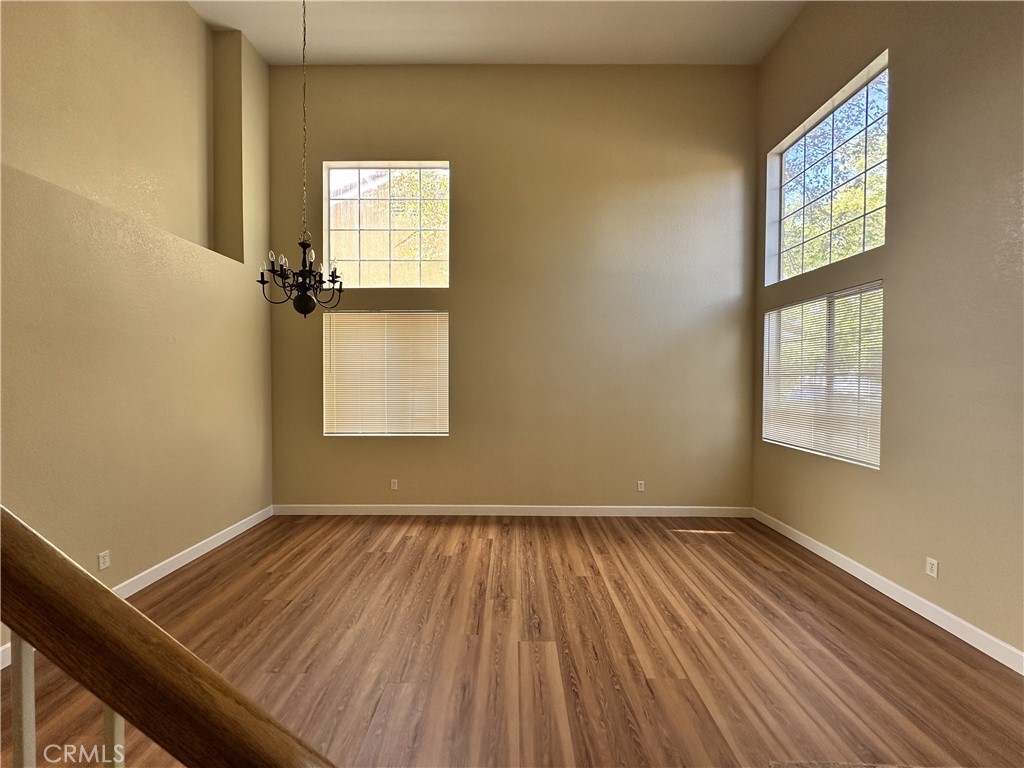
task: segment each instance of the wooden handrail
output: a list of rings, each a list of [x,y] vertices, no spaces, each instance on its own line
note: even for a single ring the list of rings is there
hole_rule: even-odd
[[[305,744],[139,611],[133,608],[6,509],[1,510],[0,536],[0,617],[10,628],[178,760],[193,768],[333,768],[332,764]]]

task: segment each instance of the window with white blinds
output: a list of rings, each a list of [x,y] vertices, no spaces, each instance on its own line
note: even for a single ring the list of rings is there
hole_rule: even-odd
[[[883,328],[883,293],[880,281],[767,312],[765,316],[765,339],[763,425],[763,440],[879,468],[880,436]]]
[[[329,436],[348,435],[448,435],[448,312],[336,312],[323,314],[323,368],[324,434]]]

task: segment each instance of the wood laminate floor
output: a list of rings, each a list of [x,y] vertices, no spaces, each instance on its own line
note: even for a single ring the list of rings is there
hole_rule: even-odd
[[[141,592],[130,601],[339,766],[767,766],[774,760],[938,766],[1024,766],[1024,679],[760,524],[746,519],[658,518],[275,517]],[[100,706],[46,661],[38,664],[40,766],[46,743],[94,744],[100,740]],[[171,766],[175,763],[129,725],[128,766]],[[3,674],[4,765],[10,765],[8,673]]]

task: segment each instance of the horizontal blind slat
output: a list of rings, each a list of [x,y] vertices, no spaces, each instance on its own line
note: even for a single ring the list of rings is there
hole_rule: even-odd
[[[393,434],[448,434],[448,314],[433,312],[339,312],[324,314],[324,435]]]
[[[880,466],[880,424],[882,381],[882,284],[874,283],[765,313],[765,345],[763,399],[763,439],[876,467]]]

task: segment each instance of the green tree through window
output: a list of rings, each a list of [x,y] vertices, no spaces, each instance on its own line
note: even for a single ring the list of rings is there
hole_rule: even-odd
[[[883,244],[885,240],[888,111],[888,69],[879,74],[783,152],[781,174],[780,277],[785,279],[825,266]]]
[[[362,167],[358,164],[328,163],[326,206],[328,258],[347,288],[388,287],[449,287],[450,172],[447,166],[423,166]]]

